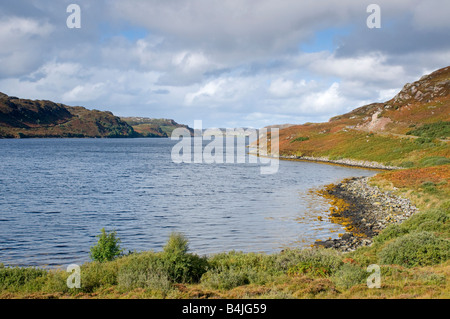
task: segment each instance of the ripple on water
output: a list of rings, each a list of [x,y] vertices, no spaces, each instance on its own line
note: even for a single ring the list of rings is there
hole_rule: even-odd
[[[374,171],[302,162],[281,161],[278,173],[271,175],[260,175],[259,164],[176,164],[171,161],[171,148],[177,142],[166,139],[34,139],[30,140],[0,140],[0,161],[3,165],[0,188],[0,263],[26,265],[65,265],[89,260],[89,249],[96,241],[101,228],[116,231],[126,251],[161,250],[171,232],[176,231],[183,232],[189,240],[191,251],[202,254],[233,250],[274,253],[281,248],[335,236],[336,225],[325,219],[320,223],[316,216],[329,210],[327,204],[322,198],[313,199],[305,195],[309,189],[338,181],[346,177],[375,175]]]

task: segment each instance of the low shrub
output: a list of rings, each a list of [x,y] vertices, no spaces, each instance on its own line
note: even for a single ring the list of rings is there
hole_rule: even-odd
[[[414,162],[410,161],[404,161],[406,162],[402,162],[400,165],[401,167],[406,168],[411,168],[415,166]]]
[[[331,279],[336,286],[344,289],[348,289],[354,286],[362,283],[366,280],[369,275],[365,270],[356,265],[346,263],[341,266],[333,275]]]
[[[172,233],[170,236],[168,241],[164,248],[162,255],[161,255],[165,270],[166,270],[169,277],[173,282],[198,282],[205,271],[208,264],[207,259],[194,254],[186,253],[189,249],[188,245],[188,241],[181,233]]]
[[[330,275],[330,269],[326,267],[321,266],[323,267],[318,266],[311,262],[302,262],[288,269],[287,274],[292,276],[293,275],[306,274],[310,274],[316,277],[316,276],[321,277],[325,277]]]
[[[201,281],[202,285],[208,288],[213,289],[220,289],[227,290],[243,285],[249,284],[250,282],[249,273],[253,271],[250,269],[245,270],[240,268],[232,267],[231,268],[225,267],[221,267],[212,269],[207,272],[202,276]]]
[[[290,143],[299,142],[305,141],[309,140],[309,137],[305,137],[301,136],[299,137],[298,137],[292,140]]]
[[[154,253],[156,252],[135,253],[126,257],[118,272],[118,282],[120,287],[127,288],[147,288],[167,291],[171,287],[173,283],[194,283],[199,281],[201,277],[206,271],[208,263],[206,258],[197,256],[197,255],[188,253],[188,241],[182,234],[176,233],[172,233],[162,252]]]
[[[434,231],[438,232],[448,228],[448,224],[450,220],[450,214],[441,209],[431,209],[426,211],[415,214],[402,223],[401,227],[409,232],[419,230],[423,230]],[[435,228],[429,228],[432,224]]]
[[[0,269],[0,290],[17,291],[24,291],[29,292],[34,291],[38,291],[42,285],[42,280],[39,280],[45,278],[47,274],[47,271],[42,269],[27,267],[29,268],[11,267],[6,267],[2,266]]]
[[[443,165],[448,164],[450,163],[450,159],[446,157],[428,157],[421,160],[421,165],[425,167]]]
[[[450,241],[445,239],[440,238],[429,232],[421,231],[423,232],[414,232],[401,237],[386,245],[378,254],[380,262],[383,264],[396,264],[407,267],[432,265],[444,262],[450,258]]]
[[[408,233],[408,230],[400,225],[396,224],[392,224],[387,227],[378,235],[374,238],[374,243],[377,244],[381,244],[386,242],[392,239],[400,237]]]
[[[275,256],[275,266],[276,268],[285,272],[294,267],[301,266],[301,264],[306,265],[312,269],[321,269],[328,274],[334,273],[343,263],[338,252],[334,250],[324,249],[311,249],[299,250],[294,249],[290,250],[287,250]]]
[[[442,274],[438,274],[431,272],[426,272],[415,276],[415,279],[417,279],[421,281],[427,285],[443,285],[445,284],[447,280],[446,276]]]
[[[230,251],[230,252],[215,254],[209,258],[209,269],[217,268],[221,268],[252,269],[262,271],[274,270],[274,256],[270,255],[253,253],[246,253],[242,252]]]
[[[409,135],[412,135],[431,138],[445,138],[450,137],[450,122],[448,121],[440,121],[438,122],[425,124],[420,127],[410,131],[405,134]]]
[[[120,287],[129,289],[140,288],[148,288],[156,277],[160,276],[160,277],[164,276],[168,277],[160,254],[152,252],[147,252],[143,253],[136,253],[126,258],[125,263],[120,268],[118,272],[118,283]]]
[[[436,184],[432,182],[428,181],[426,181],[421,184],[421,187],[425,192],[430,193],[436,193],[437,191]]]
[[[93,292],[96,288],[103,287],[108,287],[117,284],[118,267],[115,262],[111,262],[107,263],[105,262],[94,261],[82,265],[80,270],[81,274],[81,290],[84,292]]]

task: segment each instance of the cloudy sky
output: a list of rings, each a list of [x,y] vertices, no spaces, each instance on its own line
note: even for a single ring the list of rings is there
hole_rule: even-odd
[[[389,100],[406,84],[436,69],[450,65],[450,0],[369,0],[305,0],[146,0],[72,0],[68,1],[32,0],[1,1],[0,11],[0,92],[24,98],[48,100],[110,111],[119,116],[139,116],[174,119],[178,122],[192,126],[194,120],[203,120],[203,127],[262,127],[270,124],[320,122],[368,103]],[[81,28],[67,28],[66,21],[69,15],[65,10],[73,2],[81,7]],[[375,2],[381,9],[381,28],[368,28],[366,22],[368,17],[367,6]]]

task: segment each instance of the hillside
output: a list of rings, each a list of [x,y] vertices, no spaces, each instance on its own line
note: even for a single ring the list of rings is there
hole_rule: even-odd
[[[140,117],[121,117],[121,119],[130,125],[139,134],[144,137],[170,137],[173,131],[177,128],[187,128],[193,135],[193,130],[186,125],[180,124],[171,119],[159,119]]]
[[[90,110],[80,106],[70,106],[46,100],[31,100],[19,98],[0,93],[0,138],[31,138],[54,137],[96,137],[100,138],[107,137],[168,137],[176,127],[187,127],[169,119],[153,119],[132,117],[120,118],[108,111]]]
[[[383,103],[374,103],[360,107],[346,114],[334,117],[325,123],[309,123],[301,125],[290,126],[280,130],[280,155],[291,157],[319,157],[334,160],[345,158],[360,161],[374,161],[387,165],[406,167],[421,166],[423,161],[429,158],[450,158],[450,150],[448,144],[450,133],[450,67],[446,67],[423,77],[416,82],[406,84],[400,92],[390,100]]]

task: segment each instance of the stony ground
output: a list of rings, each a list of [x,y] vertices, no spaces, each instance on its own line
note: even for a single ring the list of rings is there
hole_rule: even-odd
[[[329,248],[335,248],[344,251],[354,251],[357,247],[371,245],[373,237],[390,224],[402,222],[410,216],[419,210],[407,199],[396,196],[389,192],[383,192],[378,187],[369,185],[368,178],[364,178],[354,178],[345,180],[337,185],[327,188],[325,196],[337,200],[342,200],[345,204],[331,210],[331,217],[346,223],[348,232],[339,238],[316,242],[316,245],[323,246]]]

